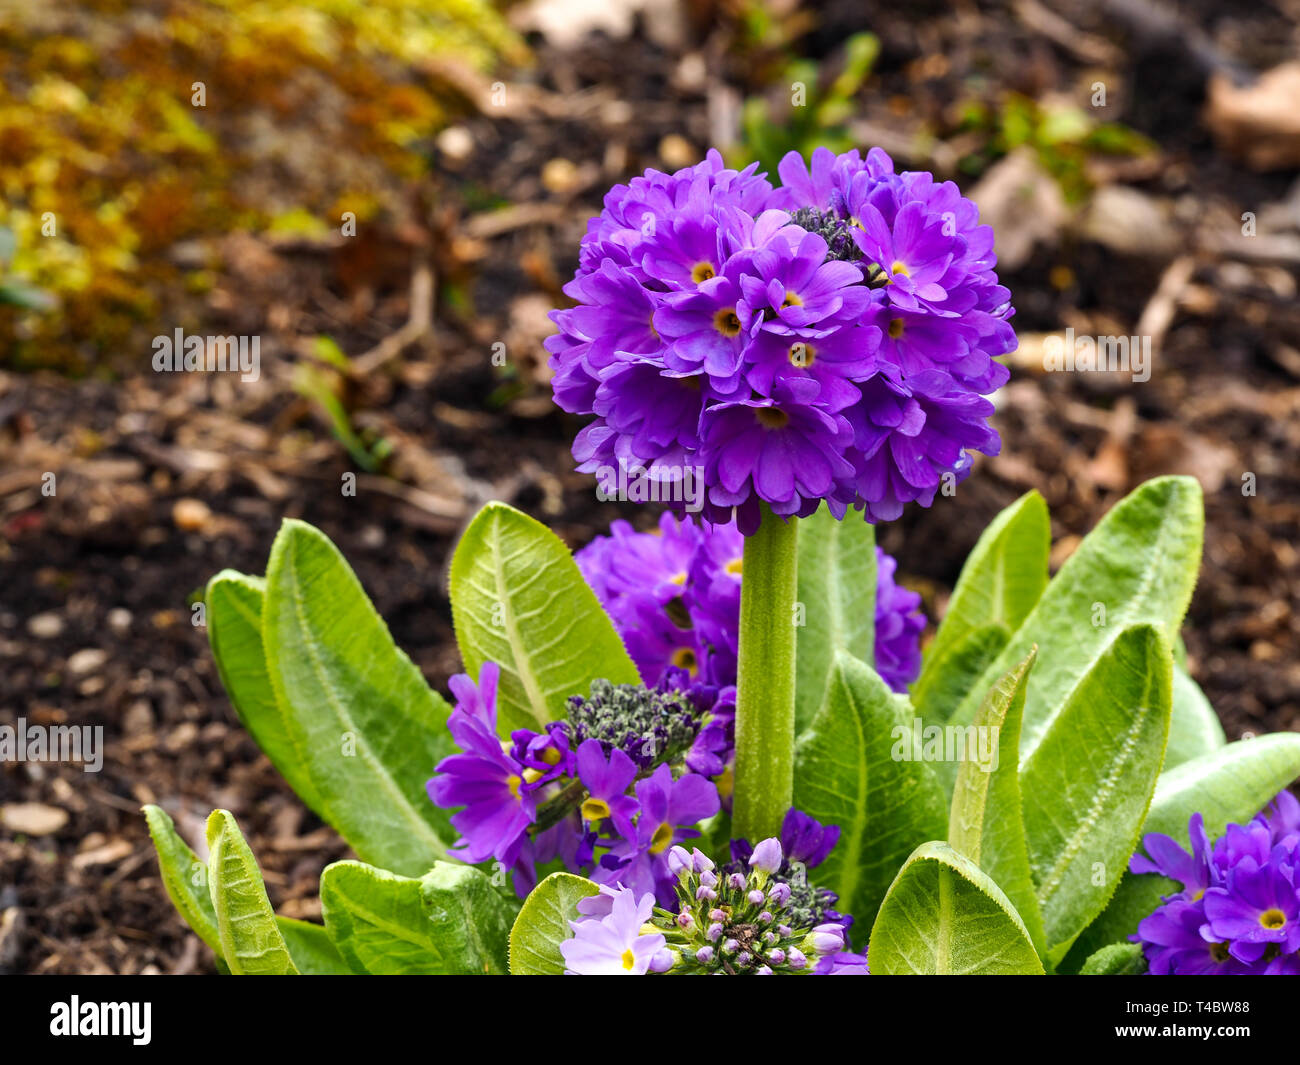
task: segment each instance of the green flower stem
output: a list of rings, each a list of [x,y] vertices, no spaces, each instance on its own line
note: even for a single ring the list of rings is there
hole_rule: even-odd
[[[792,802],[795,719],[795,631],[793,623],[797,588],[797,519],[786,521],[775,515],[764,505],[760,528],[745,541],[740,615],[733,821],[733,836],[747,838],[752,844],[779,834],[781,822]]]

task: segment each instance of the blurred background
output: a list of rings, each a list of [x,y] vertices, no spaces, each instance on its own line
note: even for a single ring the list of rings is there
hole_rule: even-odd
[[[904,5],[845,0],[141,0],[0,0],[0,723],[103,725],[105,767],[0,763],[0,972],[207,972],[212,963],[164,897],[139,805],[161,801],[196,846],[211,807],[231,809],[248,835],[279,913],[318,920],[317,877],[346,848],[299,803],[236,722],[191,609],[208,577],[226,565],[258,574],[283,516],[318,524],[353,563],[397,639],[438,688],[457,667],[444,575],[456,534],[484,499],[504,499],[548,522],[575,548],[622,515],[646,526],[655,515],[597,501],[590,478],[572,473],[569,444],[579,425],[552,406],[542,345],[588,220],[608,187],[647,168],[680,169],[715,145],[737,166],[758,158],[769,172],[787,150],[883,146],[901,166],[955,180],[997,230],[1001,278],[1012,289],[1021,343],[995,419],[1004,443],[951,497],[878,531],[934,619],[978,534],[1000,508],[1034,487],[1052,506],[1055,569],[1110,505],[1144,478],[1174,472],[1197,475],[1207,496],[1206,559],[1185,632],[1191,668],[1234,738],[1300,723],[1300,0],[1142,2],[1138,0],[915,0]],[[1080,335],[1150,336],[1154,359],[1148,382],[1126,373],[1044,373],[1043,338],[1070,328]],[[184,334],[259,337],[260,375],[155,372],[154,338]]]

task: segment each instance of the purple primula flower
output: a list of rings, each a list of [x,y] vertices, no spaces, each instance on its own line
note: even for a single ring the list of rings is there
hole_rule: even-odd
[[[1289,793],[1281,793],[1270,807],[1246,825],[1233,825],[1211,846],[1199,812],[1189,821],[1190,853],[1168,836],[1152,833],[1142,840],[1147,855],[1135,854],[1129,865],[1132,872],[1161,874],[1177,882],[1183,890],[1165,897],[1161,906],[1140,922],[1133,940],[1141,943],[1152,974],[1289,974],[1300,970],[1300,834],[1296,830],[1300,807]]]
[[[720,802],[716,786],[704,776],[689,772],[676,780],[667,765],[660,765],[652,775],[637,782],[635,792],[640,811],[633,838],[615,846],[597,867],[592,878],[601,883],[619,883],[638,892],[652,892],[665,907],[674,903],[673,877],[668,868],[666,852],[677,842],[700,835],[693,825],[719,812]]]
[[[484,663],[477,687],[466,674],[453,677],[450,685],[458,700],[447,725],[462,753],[441,760],[426,788],[433,803],[444,808],[465,807],[449,819],[461,836],[449,853],[472,864],[495,858],[507,866],[514,866],[526,841],[526,834],[536,815],[536,797],[523,791],[525,766],[505,751],[496,733],[496,694],[499,669],[495,663]]]
[[[846,951],[842,951],[820,957],[813,971],[815,975],[870,975],[866,953],[859,954]]]
[[[871,521],[890,520],[910,501],[929,506],[942,479],[966,477],[975,451],[996,454],[999,438],[986,424],[994,408],[984,398],[1005,383],[1009,372],[994,358],[1016,348],[1009,294],[997,281],[992,231],[954,185],[921,173],[895,173],[892,161],[880,149],[837,155],[819,147],[809,162],[792,152],[777,167],[783,186],[775,188],[752,168],[730,171],[714,151],[700,164],[669,175],[651,171],[611,190],[582,242],[577,275],[564,290],[577,305],[552,313],[559,332],[547,341],[556,402],[567,411],[595,416],[573,445],[580,470],[601,476],[605,492],[615,466],[705,470],[705,518],[720,525],[738,517],[743,533],[756,529],[762,500],[781,516],[807,516],[824,498],[839,518],[854,506]]]
[[[854,437],[848,421],[816,404],[817,384],[807,380],[788,379],[778,382],[772,397],[742,399],[716,405],[704,430],[707,497],[718,513],[735,508],[739,529],[748,536],[757,529],[761,516],[759,501],[766,502],[774,513],[785,517],[810,515],[840,481],[853,475],[853,466],[842,456]]]
[[[612,750],[607,760],[601,740],[589,738],[580,745],[577,752],[577,775],[587,790],[589,796],[583,802],[579,813],[592,830],[600,829],[606,820],[624,840],[635,837],[633,821],[638,809],[637,801],[625,793],[638,774],[637,764],[622,750]]]
[[[646,684],[662,684],[674,667],[686,671],[698,692],[709,686],[716,692],[705,699],[708,717],[696,745],[699,751],[715,750],[728,762],[730,746],[719,741],[732,728],[744,538],[734,524],[699,524],[664,513],[655,532],[637,534],[625,520],[612,523],[609,535],[598,537],[575,554],[576,563],[615,624]],[[920,669],[920,637],[925,625],[920,596],[895,583],[896,562],[877,547],[877,589],[875,613],[875,669],[894,691],[905,691]],[[690,765],[698,772],[716,773]]]
[[[655,901],[652,894],[639,895],[627,888],[608,894],[609,912],[569,922],[574,934],[572,938],[562,941],[559,946],[566,965],[565,973],[572,975],[637,975],[666,971],[673,963],[673,955],[665,949],[666,940],[662,933],[641,931],[652,915]]]
[[[1288,955],[1300,950],[1300,899],[1297,888],[1293,849],[1279,843],[1267,863],[1261,865],[1248,856],[1228,870],[1223,886],[1210,887],[1204,894],[1204,910],[1207,926],[1202,935],[1209,941],[1230,942],[1229,952],[1240,961],[1251,963],[1259,961],[1272,943],[1282,955]]]

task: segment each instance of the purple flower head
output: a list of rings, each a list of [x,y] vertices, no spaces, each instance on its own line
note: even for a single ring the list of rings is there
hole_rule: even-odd
[[[1204,895],[1204,911],[1208,927],[1202,935],[1209,940],[1231,942],[1230,953],[1239,960],[1247,963],[1260,961],[1270,943],[1282,954],[1292,954],[1300,949],[1300,897],[1297,892],[1295,857],[1292,849],[1280,843],[1267,862],[1261,865],[1250,857],[1245,857],[1230,870],[1223,885],[1209,888]]]
[[[547,342],[556,401],[565,410],[594,417],[573,446],[580,470],[597,474],[608,491],[610,468],[670,466],[704,470],[706,519],[754,531],[763,501],[782,517],[809,515],[823,499],[842,517],[852,505],[872,521],[891,520],[910,501],[929,506],[942,477],[965,477],[974,451],[996,453],[999,438],[987,425],[993,406],[984,399],[1008,379],[995,357],[1015,348],[1009,294],[996,277],[992,232],[952,182],[937,183],[926,173],[898,173],[880,149],[836,155],[820,147],[808,162],[794,152],[781,161],[779,189],[751,169],[731,171],[713,151],[704,162],[671,175],[651,171],[611,190],[583,240],[576,277],[564,290],[576,305],[552,313],[559,332]]]

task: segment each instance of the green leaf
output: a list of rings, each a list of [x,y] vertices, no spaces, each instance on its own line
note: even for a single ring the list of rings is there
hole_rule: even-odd
[[[321,875],[321,898],[325,925],[342,958],[354,972],[384,975],[411,974],[504,974],[507,970],[506,945],[513,909],[482,872],[472,867],[439,862],[421,879],[409,878],[351,860],[330,864]]]
[[[1136,844],[1163,759],[1171,712],[1172,654],[1166,641],[1158,629],[1145,625],[1125,630],[1083,677],[1039,745],[1020,769],[1028,852],[1048,946],[1047,958],[1053,965],[1104,907],[1116,888]]]
[[[276,768],[305,803],[320,816],[325,817],[324,806],[312,783],[303,760],[293,746],[285,723],[283,710],[276,699],[267,668],[262,641],[262,613],[266,580],[227,569],[220,572],[209,581],[206,591],[208,637],[222,682],[241,722]]]
[[[947,799],[932,768],[910,747],[914,722],[904,699],[898,699],[871,668],[842,651],[833,664],[826,699],[809,729],[796,743],[794,806],[825,824],[838,825],[842,831],[839,842],[817,872],[817,884],[839,893],[840,907],[853,914],[862,930],[870,924],[900,863],[920,843],[946,834]]]
[[[1183,667],[1175,664],[1173,675],[1173,711],[1164,768],[1168,770],[1191,759],[1223,747],[1226,739],[1221,723],[1204,693]]]
[[[164,887],[173,904],[189,926],[220,959],[223,955],[215,911],[209,891],[207,867],[177,833],[172,818],[157,805],[147,805],[142,808],[157,854]]]
[[[803,625],[796,630],[796,735],[806,729],[823,703],[836,653],[843,650],[862,662],[874,663],[874,629],[876,590],[876,561],[874,527],[863,520],[837,520],[824,505],[813,516],[799,521],[797,599],[803,609]]]
[[[582,899],[599,893],[597,885],[587,879],[558,871],[545,878],[526,898],[509,935],[509,952],[510,972],[514,975],[558,975],[564,972],[566,966],[558,945],[573,935],[569,922],[578,919],[577,903]]]
[[[962,725],[971,722],[985,690],[1022,659],[1036,643],[1039,648],[1038,663],[1028,681],[1021,739],[1021,765],[1031,756],[1076,688],[1126,628],[1144,624],[1154,625],[1169,644],[1175,639],[1191,595],[1199,566],[1204,522],[1200,487],[1189,477],[1164,477],[1148,481],[1115,506],[1072,554],[1008,644],[951,718]]]
[[[1144,975],[1147,971],[1147,963],[1141,947],[1138,943],[1120,942],[1102,948],[1088,958],[1080,971],[1080,975]]]
[[[1300,775],[1300,733],[1276,733],[1236,742],[1191,760],[1161,774],[1141,833],[1167,834],[1185,848],[1189,848],[1188,821],[1193,813],[1202,813],[1206,831],[1212,841],[1222,835],[1229,823],[1245,824]],[[1179,889],[1171,881],[1159,875],[1126,873],[1105,911],[1092,923],[1071,952],[1062,968],[1082,963],[1089,953],[1136,932],[1138,923],[1160,904],[1161,897]]]
[[[208,883],[222,956],[234,975],[281,975],[298,973],[272,910],[259,868],[232,815],[223,809],[210,814],[207,825],[207,841],[209,850]]]
[[[1000,624],[991,623],[971,630],[951,643],[936,656],[928,657],[927,667],[912,688],[911,698],[918,714],[929,724],[946,722],[954,710],[970,692],[980,684],[990,664],[996,659],[1010,639],[1010,632]]]
[[[324,927],[310,922],[277,916],[276,921],[296,967],[300,973],[308,975],[342,975],[350,972]]]
[[[989,762],[969,758],[960,764],[949,820],[949,845],[967,857],[1002,887],[1023,921],[1037,952],[1046,954],[1043,926],[1030,867],[1023,817],[1018,752],[1019,733],[1027,678],[1035,660],[1033,651],[1022,663],[998,681],[990,692],[976,718],[977,735],[996,736],[996,760],[990,768]]]
[[[321,802],[323,814],[363,859],[401,873],[420,874],[445,852],[443,840],[451,836],[446,813],[429,802],[424,786],[436,763],[454,749],[445,725],[450,708],[426,683],[419,670],[394,643],[387,628],[339,551],[321,532],[304,523],[288,519],[277,536],[269,559],[263,613],[263,638],[270,680],[290,739]]]
[[[156,805],[146,805],[143,810],[158,856],[164,886],[172,902],[190,927],[215,953],[219,967],[226,968],[217,923],[217,919],[208,885],[208,868],[179,836],[169,815]],[[284,917],[275,917],[296,966],[302,973],[315,974],[347,972],[323,927]]]
[[[538,729],[548,721],[564,717],[569,696],[588,693],[591,680],[605,678],[616,684],[637,683],[641,680],[620,639],[562,541],[542,524],[503,503],[489,503],[473,519],[457,546],[451,563],[450,594],[456,636],[467,671],[476,677],[484,661],[496,661],[502,669],[498,693],[499,727],[503,732],[524,727]]]
[[[1050,543],[1050,522],[1046,503],[1036,491],[1031,491],[1002,511],[984,531],[965,562],[942,621],[929,648],[914,693],[933,686],[936,674],[945,668],[945,659],[974,632],[993,624],[1009,634],[1018,629],[1042,595],[1046,586]],[[925,717],[938,717],[915,694],[914,701]]]
[[[907,860],[890,887],[871,931],[868,960],[873,975],[1002,975],[1043,974],[1043,968],[1020,917],[999,887],[967,858],[940,842],[923,843]]]

